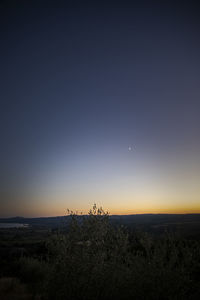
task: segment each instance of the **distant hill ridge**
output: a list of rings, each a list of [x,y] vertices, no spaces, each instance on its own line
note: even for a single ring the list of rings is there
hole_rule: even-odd
[[[108,218],[110,218],[111,222],[116,223],[127,225],[142,225],[140,224],[147,225],[169,224],[194,223],[200,223],[200,214],[139,214],[135,215],[131,215],[112,215]],[[56,227],[65,226],[70,222],[70,216],[45,217],[28,218],[24,217],[20,217],[16,217],[6,218],[0,218],[0,223],[11,223],[28,224],[34,226]]]

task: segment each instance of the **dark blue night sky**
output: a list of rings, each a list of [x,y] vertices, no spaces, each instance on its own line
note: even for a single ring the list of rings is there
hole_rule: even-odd
[[[82,1],[7,1],[2,1],[0,6],[1,40],[0,58],[1,72],[1,149],[0,157],[1,169],[1,216],[24,215],[32,216],[47,215],[63,215],[67,207],[84,211],[95,202],[103,206],[113,213],[164,212],[200,212],[200,191],[199,187],[200,169],[200,30],[199,7],[191,1],[131,1],[94,1],[90,3]]]

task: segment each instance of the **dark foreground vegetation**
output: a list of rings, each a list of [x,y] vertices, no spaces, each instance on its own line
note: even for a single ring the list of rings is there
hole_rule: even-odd
[[[159,234],[145,230],[138,230],[120,225],[116,222],[110,222],[108,214],[94,206],[89,215],[81,217],[71,213],[71,223],[65,228],[50,230],[45,227],[34,227],[14,229],[0,229],[0,299],[50,299],[66,300],[77,299],[150,299],[154,300],[159,299],[200,299],[200,240],[198,235],[188,237],[179,233],[163,232]]]

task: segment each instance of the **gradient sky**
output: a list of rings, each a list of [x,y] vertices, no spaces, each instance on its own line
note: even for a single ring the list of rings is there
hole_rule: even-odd
[[[0,96],[1,100],[0,195],[0,216],[45,216],[64,215],[67,208],[87,212],[94,202],[113,214],[146,213],[177,213],[200,212],[200,30],[199,8],[191,1],[113,1],[92,1],[43,1],[1,1],[0,13],[1,37],[0,59],[1,71],[1,85]]]

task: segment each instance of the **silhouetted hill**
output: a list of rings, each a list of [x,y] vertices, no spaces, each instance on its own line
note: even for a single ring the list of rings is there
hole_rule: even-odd
[[[120,224],[132,229],[144,230],[149,232],[153,232],[158,234],[167,231],[175,231],[185,235],[196,235],[200,236],[200,214],[139,214],[135,215],[111,215],[110,220],[114,225]],[[57,217],[50,217],[28,218],[21,217],[5,218],[0,218],[0,223],[12,223],[27,224],[32,227],[58,228],[67,226],[69,224],[70,218],[69,216],[59,216]]]
[[[31,226],[40,226],[51,227],[51,228],[63,226],[68,222],[68,216],[61,216],[57,217],[48,217],[30,218],[19,217],[5,218],[0,218],[0,223],[12,223],[27,224]]]

